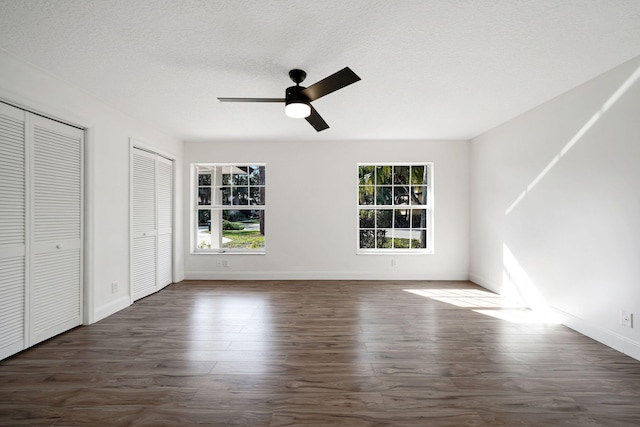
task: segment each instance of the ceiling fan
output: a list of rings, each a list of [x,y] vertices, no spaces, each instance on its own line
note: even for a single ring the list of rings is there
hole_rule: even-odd
[[[327,129],[328,125],[311,104],[311,102],[337,90],[361,80],[349,67],[345,68],[321,80],[306,88],[299,85],[306,79],[306,72],[299,69],[293,69],[289,71],[289,76],[296,85],[287,88],[285,94],[285,98],[217,98],[222,102],[281,102],[285,103],[285,112],[289,117],[298,118],[305,118],[309,124],[313,126],[317,132]]]

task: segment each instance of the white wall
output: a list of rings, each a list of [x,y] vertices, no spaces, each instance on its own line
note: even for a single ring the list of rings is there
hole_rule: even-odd
[[[87,198],[85,220],[87,224],[85,238],[87,259],[85,263],[87,308],[86,321],[93,322],[129,305],[129,173],[130,137],[176,157],[176,206],[177,218],[182,224],[182,142],[170,137],[107,106],[84,92],[44,71],[31,66],[0,50],[0,99],[67,122],[88,128],[87,152],[85,166],[86,172]],[[176,227],[177,242],[175,276],[176,281],[182,280],[184,275],[183,264],[182,232],[181,227]],[[111,281],[119,281],[119,293],[111,294]]]
[[[548,305],[563,316],[567,325],[640,360],[640,217],[640,57],[629,62],[471,141],[471,194],[470,277],[474,281],[497,292],[517,289],[533,307]],[[620,325],[620,309],[635,313],[637,321],[634,330]]]
[[[439,279],[468,279],[468,165],[469,143],[465,141],[415,141],[273,142],[185,143],[184,192],[189,193],[189,164],[201,162],[266,163],[266,248],[266,255],[186,254],[185,274],[188,279]],[[435,255],[356,255],[357,237],[357,162],[413,162],[433,162],[435,190]],[[185,203],[185,231],[189,226],[189,205]],[[217,267],[216,260],[228,260],[229,268]],[[189,233],[185,232],[185,248],[189,248]],[[392,268],[392,259],[398,264]]]

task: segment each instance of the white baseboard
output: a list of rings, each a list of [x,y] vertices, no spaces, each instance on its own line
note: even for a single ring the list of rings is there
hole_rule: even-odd
[[[553,312],[557,315],[563,325],[618,351],[640,361],[640,343],[624,336],[613,331],[596,326],[584,320],[556,308],[552,307]],[[493,282],[475,274],[469,275],[471,281],[495,293],[500,293],[501,285]]]
[[[440,280],[465,281],[470,279],[466,272],[437,275],[408,273],[409,274],[395,273],[342,272],[314,271],[307,271],[293,272],[289,271],[279,272],[242,272],[234,271],[226,272],[218,271],[214,272],[210,271],[189,271],[185,273],[185,280]]]
[[[95,309],[93,322],[95,323],[131,305],[130,302],[130,298],[127,294],[127,296],[123,296],[117,299],[99,307]]]
[[[476,284],[485,288],[495,293],[499,294],[502,286],[500,283],[495,283],[481,276],[469,272],[469,280]]]
[[[623,353],[639,361],[640,361],[640,342],[639,342],[623,337],[624,343],[625,341],[625,346],[623,352]]]
[[[584,335],[612,348],[637,360],[640,360],[640,342],[635,341],[616,332],[593,325],[583,319],[577,317],[558,309],[553,309],[562,320],[562,324]]]

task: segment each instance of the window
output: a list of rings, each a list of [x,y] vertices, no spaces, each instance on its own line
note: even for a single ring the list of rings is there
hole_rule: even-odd
[[[203,253],[264,253],[265,249],[265,164],[197,164],[193,166],[195,182],[193,186],[195,203],[194,210],[194,252]]]
[[[358,253],[433,253],[432,234],[433,214],[432,171],[432,163],[408,164],[358,164]]]

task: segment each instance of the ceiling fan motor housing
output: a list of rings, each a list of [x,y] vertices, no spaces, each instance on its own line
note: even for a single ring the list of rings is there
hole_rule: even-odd
[[[285,96],[285,104],[287,105],[291,103],[309,103],[310,101],[308,97],[301,92],[305,89],[305,87],[299,86],[291,86],[286,89]]]

